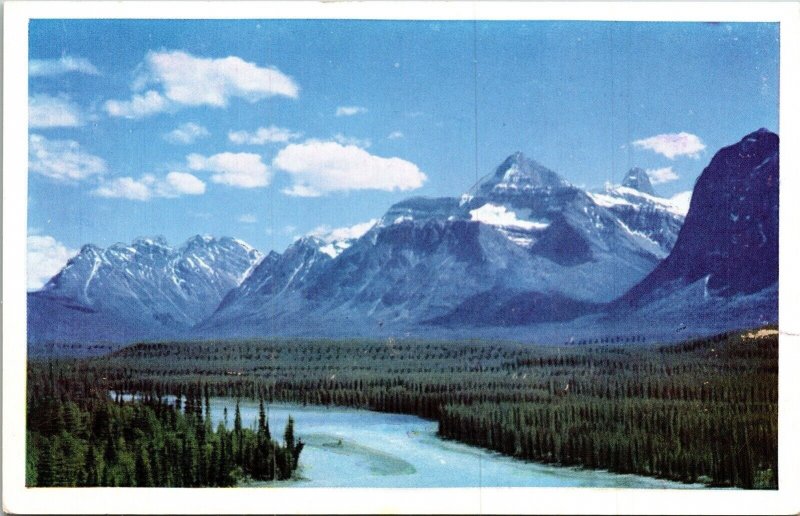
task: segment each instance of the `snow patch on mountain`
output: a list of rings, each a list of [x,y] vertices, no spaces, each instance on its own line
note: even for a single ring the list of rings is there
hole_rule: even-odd
[[[590,198],[599,206],[610,208],[617,206],[630,206],[636,208],[635,204],[621,197],[606,194],[591,192],[587,192]]]
[[[470,211],[470,220],[477,221],[486,224],[506,228],[513,228],[525,230],[545,229],[549,226],[548,222],[520,219],[515,212],[508,209],[505,206],[488,203],[480,207]]]
[[[683,217],[688,209],[686,211],[671,200],[648,194],[633,188],[619,185],[606,185],[605,192],[601,193],[589,193],[590,197],[599,205],[607,207],[622,206],[631,206],[637,209],[643,206],[651,206],[657,209],[663,210],[672,214]]]
[[[319,250],[332,258],[336,258],[341,253],[352,245],[352,240],[339,240],[327,244],[319,248]]]
[[[681,192],[674,195],[669,199],[671,204],[674,206],[678,213],[684,216],[688,213],[692,197],[692,190]]]
[[[660,258],[666,257],[668,253],[663,250],[659,243],[652,239],[645,233],[640,231],[632,230],[626,223],[619,219],[619,224],[625,231],[628,234],[640,241],[642,245],[642,247],[654,255]]]

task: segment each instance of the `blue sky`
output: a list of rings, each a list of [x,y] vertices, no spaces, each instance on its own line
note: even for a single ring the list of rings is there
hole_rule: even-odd
[[[29,288],[35,288],[85,242],[105,246],[147,235],[162,235],[175,245],[197,233],[239,237],[262,251],[283,250],[296,236],[351,227],[381,216],[390,205],[409,196],[458,196],[518,149],[577,185],[593,189],[620,180],[632,165],[648,169],[665,198],[688,191],[715,151],[761,126],[778,132],[778,24],[759,23],[486,22],[247,20],[232,21],[36,20],[30,23],[29,100]]]

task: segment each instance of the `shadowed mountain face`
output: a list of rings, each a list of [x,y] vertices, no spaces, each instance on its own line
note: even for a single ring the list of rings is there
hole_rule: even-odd
[[[392,206],[377,224],[358,240],[329,244],[309,237],[299,240],[284,253],[266,258],[240,286],[230,292],[217,311],[195,329],[202,336],[284,335],[374,336],[378,330],[407,335],[446,331],[443,326],[466,327],[520,324],[568,319],[615,298],[648,273],[668,252],[675,235],[660,244],[658,231],[679,227],[683,216],[670,210],[667,202],[625,200],[613,192],[603,194],[608,203],[643,207],[673,222],[651,230],[632,217],[626,221],[588,194],[534,161],[516,152],[460,198],[412,198]],[[481,300],[492,299],[514,310],[506,316],[495,310],[476,310]],[[535,302],[522,302],[522,293],[535,297]],[[564,310],[540,310],[555,303]],[[323,254],[323,246],[341,251]]]
[[[777,135],[761,128],[734,145],[721,149],[713,158],[696,182],[689,211],[671,254],[640,283],[630,290],[616,305],[617,309],[642,306],[670,295],[689,285],[702,280],[707,295],[726,297],[752,294],[775,285],[778,279],[778,246],[779,140]]]
[[[177,248],[172,248],[161,238],[135,240],[131,245],[116,244],[104,250],[88,244],[55,276],[39,291],[28,295],[28,329],[30,342],[61,341],[105,341],[118,342],[141,338],[159,338],[179,334],[211,314],[228,291],[239,284],[261,257],[260,253],[241,241],[234,239],[196,236]]]

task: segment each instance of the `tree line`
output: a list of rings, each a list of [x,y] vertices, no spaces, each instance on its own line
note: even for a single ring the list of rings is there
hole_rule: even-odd
[[[293,340],[139,344],[100,358],[55,361],[55,366],[72,391],[99,389],[146,393],[153,397],[185,394],[191,390],[217,396],[319,405],[335,405],[411,414],[438,421],[440,435],[524,459],[662,477],[681,481],[750,488],[776,488],[777,480],[778,343],[775,336],[751,340],[739,332],[668,345],[528,346],[510,343],[386,341],[305,341]]]

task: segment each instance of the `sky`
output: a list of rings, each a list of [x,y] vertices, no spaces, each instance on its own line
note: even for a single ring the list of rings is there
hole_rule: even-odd
[[[619,182],[633,165],[647,170],[660,196],[684,198],[715,152],[762,126],[778,133],[779,29],[776,23],[575,22],[563,21],[135,20],[32,20],[29,27],[28,289],[38,288],[87,242],[103,247],[145,236],[163,235],[175,247],[196,234],[239,237],[261,251],[283,251],[297,237],[311,233],[327,239],[361,234],[395,202],[414,196],[458,196],[518,150],[580,187],[592,189]]]

